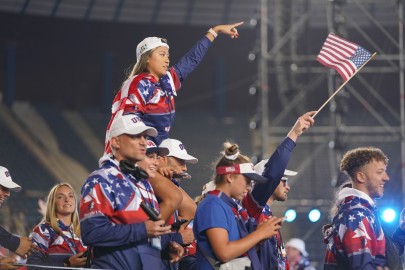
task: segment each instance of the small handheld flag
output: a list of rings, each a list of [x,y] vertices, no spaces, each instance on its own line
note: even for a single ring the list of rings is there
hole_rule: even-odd
[[[368,51],[360,46],[354,43],[344,39],[330,32],[317,58],[318,61],[324,65],[334,69],[340,74],[344,82],[321,106],[312,117],[314,118],[326,105],[343,87],[356,73],[376,55],[376,53],[372,54]]]
[[[344,39],[334,34],[330,33],[327,38],[316,60],[324,65],[334,69],[340,74],[344,81],[349,80],[360,67],[371,58],[372,54],[368,51],[360,46],[354,43]]]

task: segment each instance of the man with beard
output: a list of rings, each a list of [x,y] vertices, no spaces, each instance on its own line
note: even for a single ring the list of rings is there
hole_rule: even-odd
[[[405,239],[405,226],[402,212],[399,227],[394,233],[392,238],[384,233],[376,207],[376,199],[382,198],[385,185],[390,180],[387,171],[388,158],[380,149],[372,147],[362,147],[347,151],[340,162],[340,170],[348,174],[351,180],[351,185],[345,185],[339,192],[335,205],[338,209],[333,218],[332,224],[324,227],[324,241],[327,245],[324,268],[325,270],[334,269],[395,269],[403,269],[399,255],[403,254]]]
[[[288,269],[286,265],[287,264],[285,247],[282,239],[280,231],[278,231],[278,234],[262,242],[259,246],[259,256],[263,269],[276,270],[281,270]],[[274,201],[278,201],[282,202],[286,201],[288,197],[287,193],[290,191],[290,187],[288,184],[288,177],[297,175],[297,172],[289,170],[285,170],[284,174],[279,183],[272,194],[269,198],[264,208],[263,209],[261,217],[259,219],[259,223],[266,218],[271,218],[273,215],[271,211],[271,206]],[[268,160],[264,160],[255,165],[255,170],[258,174],[262,174],[264,170],[266,164]]]
[[[298,138],[314,124],[314,120],[312,117],[317,111],[310,111],[300,116],[292,128],[282,142],[278,145],[276,149],[268,160],[264,160],[255,165],[256,172],[269,180],[264,184],[256,183],[250,193],[244,198],[242,202],[246,209],[254,209],[259,210],[255,213],[250,213],[255,219],[257,225],[265,220],[271,218],[272,214],[270,210],[271,205],[275,200],[280,201],[285,201],[290,188],[288,184],[288,176],[295,176],[297,172],[286,170],[287,165],[290,159]],[[280,234],[258,244],[258,253],[262,269],[271,270],[282,270],[286,269],[286,254]]]

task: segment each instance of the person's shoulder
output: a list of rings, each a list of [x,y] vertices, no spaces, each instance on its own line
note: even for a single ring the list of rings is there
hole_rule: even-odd
[[[39,236],[42,238],[51,238],[52,235],[56,233],[50,224],[45,222],[41,222],[41,223],[34,227],[32,231],[32,235],[33,239],[35,239]]]
[[[201,201],[198,205],[198,208],[203,209],[211,207],[214,207],[222,205],[222,202],[218,197],[210,195],[207,194]]]
[[[337,222],[339,224],[343,224],[347,227],[354,231],[355,230],[360,226],[366,226],[374,224],[376,222],[374,222],[376,218],[374,214],[368,209],[367,208],[357,207],[359,208],[354,208],[347,210],[348,211],[338,213],[338,217]]]
[[[100,168],[92,172],[88,177],[84,183],[82,189],[82,194],[83,196],[83,192],[87,193],[96,186],[100,185],[104,186],[108,186],[113,184],[114,181],[117,177],[117,171],[115,168],[111,167],[106,167],[108,168]]]
[[[100,182],[107,181],[108,177],[108,169],[102,168],[100,168],[94,171],[90,174],[85,182],[85,184],[96,183]]]

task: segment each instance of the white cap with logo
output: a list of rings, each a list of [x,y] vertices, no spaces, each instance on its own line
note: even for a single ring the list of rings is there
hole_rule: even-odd
[[[169,149],[165,147],[159,147],[151,140],[147,140],[147,147],[146,152],[147,154],[151,153],[155,153],[159,156],[167,156],[169,153]]]
[[[136,55],[137,61],[139,61],[142,55],[146,52],[156,48],[162,46],[169,48],[169,45],[160,38],[158,37],[147,37],[137,45],[136,51]]]
[[[178,140],[174,139],[168,139],[170,138],[163,140],[159,146],[160,147],[164,147],[169,149],[169,154],[166,156],[172,156],[190,163],[195,165],[198,161],[198,159],[188,154],[186,149],[182,142]]]
[[[9,189],[13,191],[18,192],[22,189],[21,186],[20,186],[14,182],[13,182],[10,174],[7,168],[0,166],[0,185]]]
[[[109,141],[111,138],[119,136],[123,134],[133,135],[137,135],[145,132],[149,136],[153,136],[153,137],[157,135],[157,130],[152,127],[146,126],[143,121],[139,116],[132,114],[125,115],[117,115],[114,119],[111,125],[109,132]]]
[[[261,161],[254,166],[254,170],[259,174],[262,175],[266,164],[267,164],[268,160],[269,159],[266,159]],[[298,172],[286,169],[284,172],[284,175],[287,176],[294,176],[298,174]]]

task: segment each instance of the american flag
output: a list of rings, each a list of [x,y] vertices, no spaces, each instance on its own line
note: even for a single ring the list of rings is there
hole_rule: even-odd
[[[334,69],[340,74],[344,81],[348,81],[358,69],[366,62],[371,58],[372,54],[368,51],[360,46],[354,43],[344,39],[332,33],[330,33],[327,38],[316,60],[324,65]]]

